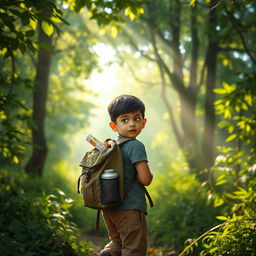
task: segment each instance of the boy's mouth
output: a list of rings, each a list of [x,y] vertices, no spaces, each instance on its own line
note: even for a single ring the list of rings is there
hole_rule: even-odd
[[[128,130],[129,133],[132,133],[136,132],[136,129],[131,129],[133,130]]]

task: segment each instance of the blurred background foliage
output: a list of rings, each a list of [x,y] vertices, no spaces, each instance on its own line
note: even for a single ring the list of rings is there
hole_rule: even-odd
[[[101,140],[115,136],[108,127],[107,105],[113,97],[122,94],[133,94],[142,99],[146,106],[147,125],[139,138],[146,146],[151,168],[154,173],[154,180],[149,189],[156,206],[148,211],[149,255],[216,255],[251,256],[256,255],[255,225],[256,199],[256,144],[256,94],[255,1],[182,0],[178,1],[132,0],[95,1],[73,0],[60,1],[0,0],[0,133],[1,191],[0,250],[3,255],[94,255],[106,238],[106,230],[101,226],[102,240],[95,242],[95,211],[83,208],[81,197],[76,194],[77,178],[81,171],[78,164],[85,152],[92,148],[85,141],[86,134],[91,133]]]

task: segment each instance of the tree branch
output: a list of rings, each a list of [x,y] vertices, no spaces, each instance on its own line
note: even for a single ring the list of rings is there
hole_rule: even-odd
[[[177,126],[177,122],[175,120],[173,113],[172,107],[167,97],[166,88],[167,87],[166,84],[165,77],[163,69],[163,62],[162,58],[161,58],[157,48],[156,43],[154,32],[151,31],[151,39],[155,56],[156,56],[157,61],[161,77],[162,83],[161,82],[162,88],[161,95],[166,106],[168,112],[170,116],[171,125],[173,129],[175,136],[180,147],[183,148],[184,146],[184,142],[183,137],[180,132]]]
[[[110,42],[115,50],[118,57],[122,62],[122,63],[126,63],[126,64],[134,79],[139,83],[151,86],[154,86],[161,83],[160,81],[158,82],[150,82],[143,80],[139,79],[134,70],[130,65],[128,65],[127,61],[125,59],[120,53],[116,44],[112,38],[108,37],[109,42]],[[137,47],[135,43],[134,42],[134,46],[136,50],[140,52]],[[144,55],[142,56],[148,59],[147,56]],[[156,62],[156,60],[151,58],[154,62]]]
[[[239,36],[246,53],[247,53],[251,60],[254,64],[255,66],[256,64],[256,60],[252,55],[246,43],[242,33],[237,24],[237,20],[227,8],[225,4],[225,1],[224,4],[224,9],[231,22],[231,23],[238,34]]]
[[[195,8],[191,8],[191,29],[192,45],[191,56],[190,75],[190,79],[189,86],[192,90],[193,92],[196,88],[197,80],[198,60],[198,56],[199,42],[197,26],[196,13],[197,9],[195,4]]]

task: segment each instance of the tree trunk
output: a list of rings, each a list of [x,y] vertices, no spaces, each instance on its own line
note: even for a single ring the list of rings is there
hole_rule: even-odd
[[[216,35],[216,13],[215,8],[210,11],[209,22],[209,27],[211,31],[209,33],[209,39],[207,53],[206,69],[207,69],[206,87],[205,104],[204,108],[205,108],[204,130],[203,135],[203,139],[202,150],[204,162],[204,168],[208,168],[212,166],[214,159],[214,151],[215,141],[214,143],[215,135],[215,115],[214,104],[215,96],[213,90],[216,84],[216,72],[217,62],[218,48],[218,44],[216,40],[217,36]]]
[[[206,66],[207,71],[205,103],[205,114],[203,136],[203,144],[199,144],[198,132],[197,131],[196,111],[197,97],[200,88],[197,80],[199,51],[199,41],[197,27],[197,9],[195,7],[191,9],[191,17],[190,21],[191,27],[191,52],[190,79],[187,87],[185,86],[185,82],[182,71],[184,67],[179,49],[180,45],[180,28],[181,22],[180,18],[181,12],[178,10],[174,10],[177,16],[174,23],[170,23],[173,40],[171,45],[174,61],[172,74],[162,63],[160,69],[166,71],[171,83],[178,92],[181,111],[180,112],[180,130],[175,133],[179,146],[185,150],[185,157],[192,171],[195,172],[200,180],[207,180],[208,178],[207,173],[201,174],[201,171],[211,166],[214,158],[214,128],[215,130],[214,121],[215,116],[214,107],[214,96],[213,89],[215,88],[216,78],[216,69],[217,63],[218,45],[215,40],[216,36],[216,16],[215,9],[211,10],[209,14],[209,26],[211,30],[209,33],[209,41],[206,56],[207,61]],[[168,101],[165,92],[165,82],[162,82],[163,91],[162,95],[168,111],[171,116],[171,113]],[[174,121],[170,120],[175,132],[176,130],[178,129],[173,126]],[[158,60],[162,58],[158,53]],[[180,7],[178,2],[177,7]]]
[[[34,145],[32,155],[27,164],[25,168],[27,173],[34,174],[40,176],[43,174],[43,170],[45,163],[47,155],[47,144],[45,136],[45,126],[46,106],[48,86],[50,65],[51,57],[51,53],[42,47],[40,46],[38,54],[38,60],[36,69],[35,86],[33,96],[33,116],[34,126],[32,130],[32,140]],[[52,38],[46,35],[42,29],[41,24],[39,24],[39,42],[45,45],[51,46],[52,42]]]

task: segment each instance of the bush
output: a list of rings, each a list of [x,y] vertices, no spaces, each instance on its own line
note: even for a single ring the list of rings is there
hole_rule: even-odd
[[[221,255],[226,256],[230,255],[235,256],[255,256],[256,254],[256,204],[255,206],[256,199],[256,195],[255,191],[256,187],[255,177],[251,177],[251,180],[247,180],[247,187],[243,188],[239,187],[232,193],[223,193],[221,197],[225,198],[224,195],[234,201],[228,201],[231,207],[227,209],[226,216],[233,216],[231,217],[219,216],[218,218],[226,221],[218,231],[209,233],[205,238],[203,244],[205,248],[201,255],[207,255],[216,256]]]
[[[62,160],[57,163],[47,165],[47,167],[42,178],[38,181],[40,182],[39,186],[45,191],[49,194],[53,193],[56,189],[56,187],[64,191],[66,195],[74,200],[70,209],[70,214],[71,212],[73,222],[75,222],[79,229],[86,235],[96,235],[96,226],[95,228],[97,210],[91,209],[84,207],[82,195],[77,193],[77,185],[78,177],[81,173],[81,167],[72,165],[65,160]],[[101,221],[100,230],[100,234],[107,236],[106,229]],[[38,185],[34,183],[32,188],[35,190],[37,189]]]
[[[217,223],[215,216],[220,213],[220,209],[207,205],[207,194],[196,179],[194,175],[190,175],[186,169],[176,171],[174,166],[171,167],[168,173],[163,174],[154,179],[154,182],[150,188],[150,194],[152,195],[155,205],[155,207],[151,209],[148,216],[150,241],[151,246],[156,246],[167,247],[174,252],[180,251],[184,246],[184,242],[192,240]]]
[[[31,255],[59,256],[63,255],[70,256],[82,255],[87,256],[92,255],[92,245],[84,242],[77,239],[78,234],[76,225],[70,221],[70,214],[69,209],[72,204],[72,200],[66,198],[64,192],[58,190],[56,195],[47,195],[43,192],[35,191],[29,189],[33,186],[33,179],[27,178],[24,174],[16,175],[0,170],[0,207],[1,211],[0,224],[0,247],[1,255],[5,256],[10,255],[33,256]]]
[[[256,256],[256,239],[255,241],[256,234],[256,230],[255,228],[256,222],[252,220],[247,220],[240,218],[234,217],[232,221],[232,219],[227,222],[223,226],[219,231],[215,232],[211,232],[204,240],[204,246],[206,249],[199,255],[206,256],[206,255],[217,256],[221,255],[224,256],[242,256],[240,255],[247,256]]]
[[[212,166],[211,171],[214,172],[214,176],[211,180],[208,193],[212,201],[215,206],[223,205],[224,207],[223,216],[217,216],[217,219],[224,220],[225,222],[213,227],[194,241],[198,242],[202,239],[202,244],[204,249],[199,255],[206,256],[230,256],[256,256],[256,203],[256,198],[256,165],[252,164],[250,155],[243,154],[243,152],[236,153],[235,150],[229,149],[224,156],[224,154],[217,158],[214,165]],[[184,253],[193,250],[192,246],[199,244],[193,242],[184,249]]]

